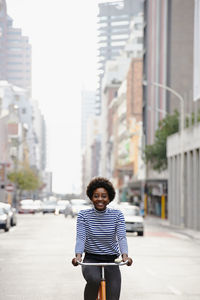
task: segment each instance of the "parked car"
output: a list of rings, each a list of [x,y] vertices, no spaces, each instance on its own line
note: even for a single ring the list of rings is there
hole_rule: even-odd
[[[69,205],[69,201],[67,200],[58,200],[56,205],[55,212],[56,215],[63,214],[65,213],[65,208],[66,210],[67,205]]]
[[[77,215],[81,209],[82,210],[83,210],[91,208],[91,206],[87,200],[81,199],[73,199],[71,200],[70,201],[70,202],[72,206],[72,210],[73,216],[77,216]]]
[[[35,211],[34,200],[30,199],[23,199],[25,200],[21,200],[19,206],[18,213],[21,214],[35,214]]]
[[[138,206],[128,205],[130,204],[125,205],[123,204],[119,204],[117,208],[117,209],[121,210],[124,215],[126,226],[126,231],[129,232],[137,232],[138,236],[143,236],[144,234],[144,220],[142,216],[140,214],[140,210]]]
[[[0,208],[0,229],[4,229],[5,231],[9,231],[10,227],[10,217],[8,213],[6,212],[5,208],[1,207]]]
[[[3,207],[6,211],[10,218],[10,225],[12,226],[16,226],[17,222],[17,216],[16,209],[9,204],[7,203],[0,202],[0,207]]]
[[[36,213],[42,212],[42,201],[40,200],[34,200],[34,209]]]
[[[66,206],[65,211],[64,213],[65,217],[72,216],[70,217],[74,218],[73,210],[72,209],[72,205],[70,201],[68,200],[67,199],[68,202]]]
[[[44,201],[42,206],[42,210],[43,214],[50,213],[55,213],[56,207],[56,201]]]

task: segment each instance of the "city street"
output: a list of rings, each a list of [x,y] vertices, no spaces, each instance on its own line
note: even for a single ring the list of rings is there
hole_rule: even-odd
[[[81,274],[81,268],[71,266],[71,260],[74,254],[75,234],[75,229],[76,219],[66,218],[60,214],[60,216],[36,214],[37,215],[18,215],[18,225],[6,233],[0,229],[0,299],[5,300],[76,300],[83,299],[84,280]],[[134,263],[132,267],[121,267],[123,281],[122,286],[121,300],[173,300],[177,299],[186,300],[200,300],[200,243],[196,240],[162,227],[156,225],[152,225],[147,222],[144,237],[138,237],[132,233],[128,233],[129,255],[134,258]]]

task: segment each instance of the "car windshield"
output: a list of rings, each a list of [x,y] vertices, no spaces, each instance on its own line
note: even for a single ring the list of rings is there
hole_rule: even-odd
[[[4,203],[0,203],[0,207],[3,208],[4,208],[5,211],[8,212],[12,209],[11,208],[10,204]]]
[[[0,215],[1,215],[5,214],[5,210],[4,209],[0,207]]]
[[[125,215],[127,215],[132,216],[130,215],[139,216],[140,215],[139,210],[138,208],[126,207],[128,208],[124,208],[120,209],[123,213]]]
[[[25,205],[30,205],[34,204],[34,201],[30,199],[31,200],[26,199],[28,200],[22,200],[21,199],[20,204],[24,206]]]
[[[57,202],[57,205],[60,206],[65,206],[69,204],[69,201],[67,200],[61,200]]]
[[[56,202],[52,201],[47,201],[43,203],[45,204],[43,205],[52,206],[52,205],[55,206],[56,204]]]

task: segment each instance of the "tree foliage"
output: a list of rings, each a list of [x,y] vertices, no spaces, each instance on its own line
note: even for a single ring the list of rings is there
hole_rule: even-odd
[[[193,111],[192,114],[188,116],[185,118],[185,122],[186,128],[190,127],[192,124],[192,127],[195,123],[195,121],[198,122],[200,122],[200,111],[199,109],[197,113],[196,111],[196,120],[195,119],[195,114]]]
[[[18,171],[14,171],[8,174],[8,179],[12,182],[16,184],[17,189],[21,190],[22,191],[32,191],[36,190],[40,188],[41,184],[40,180],[36,173],[30,168],[24,167]]]
[[[147,145],[145,148],[144,153],[146,163],[150,163],[154,170],[161,171],[166,169],[167,167],[166,145],[167,139],[168,136],[177,132],[179,128],[179,114],[176,110],[173,115],[168,115],[163,119],[159,122],[159,126],[155,134],[155,143],[151,145]]]

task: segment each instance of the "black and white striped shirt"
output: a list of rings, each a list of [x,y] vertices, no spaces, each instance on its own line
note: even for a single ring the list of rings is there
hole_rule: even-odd
[[[94,254],[107,255],[113,255],[128,254],[128,248],[126,236],[126,229],[124,217],[120,210],[112,209],[107,207],[105,211],[98,211],[94,208],[80,211],[77,218],[77,235],[76,240],[75,253],[81,253],[86,252]]]

